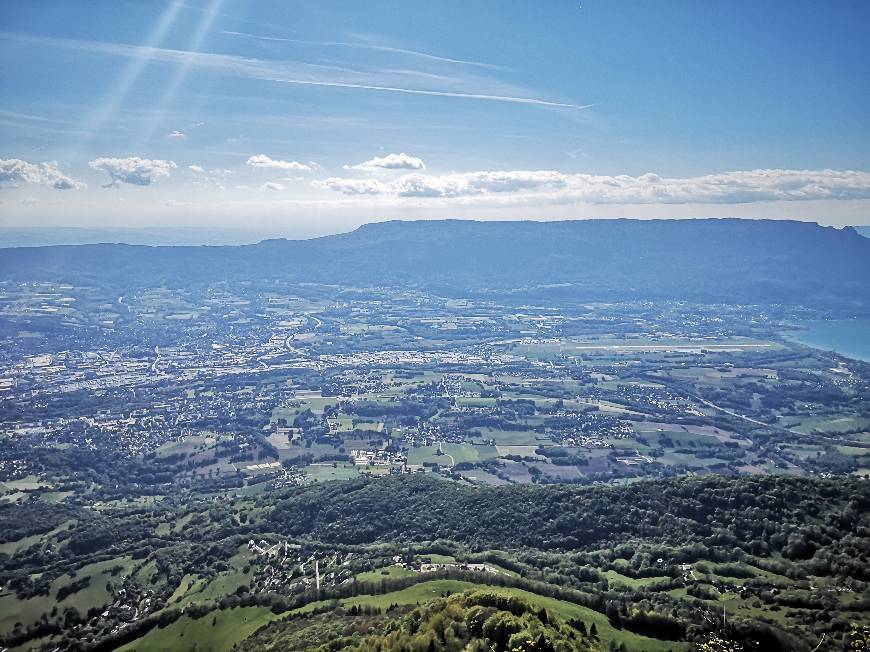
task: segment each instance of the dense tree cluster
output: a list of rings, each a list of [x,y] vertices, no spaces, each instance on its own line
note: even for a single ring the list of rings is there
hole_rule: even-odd
[[[698,544],[704,547],[730,547],[763,556],[776,552],[791,560],[814,560],[820,567],[864,580],[870,579],[870,486],[858,480],[813,480],[771,476],[734,479],[712,477],[579,489],[564,486],[487,488],[448,484],[424,476],[329,484],[306,487],[277,504],[269,518],[276,528],[289,534],[315,536],[325,541],[360,543],[446,539],[482,549],[527,547],[542,550],[581,550],[586,548],[619,545],[638,538],[671,546]]]
[[[437,599],[416,608],[407,615],[388,624],[383,634],[369,636],[347,649],[356,652],[377,652],[385,650],[419,650],[423,652],[579,652],[597,649],[596,645],[581,634],[580,630],[561,622],[549,615],[545,609],[536,609],[522,599],[483,591],[478,591]]]

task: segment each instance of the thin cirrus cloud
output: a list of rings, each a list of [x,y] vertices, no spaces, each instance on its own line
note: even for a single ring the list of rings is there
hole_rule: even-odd
[[[536,97],[526,90],[485,76],[472,75],[460,70],[450,74],[436,75],[406,67],[400,68],[361,70],[352,68],[354,61],[343,62],[343,65],[324,65],[298,60],[267,60],[241,56],[86,40],[60,38],[7,32],[0,32],[2,39],[119,57],[192,66],[234,76],[294,85],[407,94],[422,96],[478,100],[578,110],[591,108],[594,104],[580,104]]]
[[[769,169],[738,171],[684,178],[668,178],[650,173],[638,176],[616,175],[567,174],[556,171],[482,171],[441,175],[406,174],[392,180],[331,178],[313,182],[314,186],[349,195],[364,195],[414,198],[457,198],[495,195],[525,197],[534,195],[545,201],[603,204],[718,204],[780,201],[870,199],[870,172],[857,171]]]
[[[277,169],[287,171],[311,171],[316,164],[310,163],[302,163],[295,161],[286,161],[273,159],[267,155],[263,154],[259,154],[250,157],[247,161],[247,165],[257,168]]]
[[[140,186],[148,186],[162,178],[170,176],[170,172],[178,166],[172,161],[156,159],[145,159],[137,157],[117,158],[101,157],[89,162],[91,168],[107,173],[111,181],[103,187],[115,187],[122,183]]]
[[[81,189],[86,187],[86,184],[71,178],[59,170],[57,162],[47,162],[36,164],[19,159],[0,159],[0,184],[26,184],[43,185],[59,190]]]
[[[389,154],[383,157],[375,157],[357,165],[346,165],[342,167],[347,170],[361,170],[366,171],[389,170],[422,170],[426,167],[423,161],[419,158],[408,155],[404,153],[397,154]]]
[[[270,36],[227,30],[223,30],[222,34],[229,36],[269,42],[280,42],[300,45],[325,47],[353,48],[399,55],[404,55],[438,63],[465,65],[493,69],[500,69],[500,67],[492,64],[476,61],[452,58],[415,50],[367,42],[331,41],[318,41]]]

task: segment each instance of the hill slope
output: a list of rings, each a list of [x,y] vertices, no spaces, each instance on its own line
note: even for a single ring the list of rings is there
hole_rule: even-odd
[[[0,280],[60,280],[115,289],[254,279],[278,282],[313,282],[343,284],[408,286],[464,295],[510,294],[519,299],[559,299],[604,301],[673,299],[706,302],[789,303],[806,305],[870,308],[870,241],[849,227],[841,230],[802,222],[713,219],[705,220],[604,220],[549,222],[397,221],[366,225],[350,233],[300,241],[270,240],[254,245],[213,247],[155,247],[120,245],[90,245],[5,249],[0,257]]]

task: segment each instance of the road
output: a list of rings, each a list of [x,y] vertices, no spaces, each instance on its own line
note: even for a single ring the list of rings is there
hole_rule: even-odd
[[[159,373],[157,367],[160,357],[159,346],[155,345],[154,349],[156,356],[155,360],[151,366],[152,373]]]
[[[727,409],[713,403],[696,395],[692,395],[692,398],[703,404],[722,412],[730,416],[741,419],[750,423],[767,428],[777,429],[792,434],[803,437],[807,434],[779,426],[775,424],[766,423]]]
[[[292,353],[300,357],[304,357],[304,352],[292,346],[290,342],[294,340],[296,334],[291,334],[286,337],[284,341],[284,346],[287,351]]]
[[[688,391],[680,385],[659,376],[652,376],[641,374],[646,380],[664,385],[676,393],[685,395],[689,399],[696,401],[716,410],[731,416],[745,421],[754,425],[777,430],[799,436],[805,437],[806,434],[777,425],[764,422],[733,411],[718,405],[692,392]]]
[[[451,467],[455,465],[455,461],[453,456],[449,454],[446,454],[443,450],[443,442],[439,442],[439,451],[443,454],[450,458],[451,462]]]

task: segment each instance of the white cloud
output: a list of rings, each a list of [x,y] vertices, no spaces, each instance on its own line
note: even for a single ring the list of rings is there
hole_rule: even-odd
[[[123,183],[142,186],[148,186],[162,178],[170,176],[170,171],[178,166],[172,161],[153,159],[145,159],[137,157],[117,158],[100,157],[89,162],[91,168],[105,172],[110,176],[111,182],[104,187],[113,187]]]
[[[69,177],[59,170],[57,162],[46,162],[39,164],[34,164],[18,159],[0,159],[0,184],[14,184],[22,183],[44,185],[60,190],[77,189],[86,188],[85,184]]]
[[[276,182],[267,182],[260,186],[261,190],[276,191],[280,191],[285,189],[285,186],[283,184]]]
[[[307,164],[294,161],[275,160],[264,154],[260,154],[249,157],[246,164],[256,168],[264,168],[286,170],[295,170],[308,171],[312,169],[312,164]]]
[[[345,165],[343,169],[352,170],[350,169],[367,171],[382,170],[422,170],[426,167],[423,161],[419,158],[413,157],[403,153],[397,154],[389,154],[383,157],[375,157],[357,165]]]
[[[392,191],[391,184],[386,184],[380,181],[371,179],[346,179],[335,177],[331,177],[324,180],[317,180],[311,183],[313,186],[323,188],[340,192],[346,195],[358,195],[367,194],[371,195],[390,194],[397,194]]]
[[[34,198],[28,197],[27,197],[20,200],[20,203],[25,206],[30,205],[34,205],[38,203],[38,200]]]
[[[350,195],[357,194],[383,194],[404,197],[457,197],[478,195],[492,193],[503,193],[527,191],[549,191],[566,188],[565,174],[551,171],[488,171],[435,176],[415,173],[403,175],[394,180],[387,182],[371,179],[351,179],[331,178],[315,183],[320,187],[331,189]]]
[[[174,130],[168,134],[167,137],[171,139],[184,139],[186,138],[186,134],[177,130]]]
[[[205,168],[199,165],[190,165],[186,166],[194,173],[193,185],[201,187],[213,187],[223,191],[226,189],[224,184],[227,177],[235,173],[234,171],[226,169],[218,168],[206,170]]]
[[[838,199],[870,199],[870,172],[857,171],[768,169],[739,171],[685,178],[666,178],[650,173],[638,176],[614,175],[567,174],[556,171],[483,171],[442,175],[406,174],[392,180],[330,178],[314,182],[315,186],[332,190],[348,195],[382,195],[400,197],[458,198],[491,195],[507,195],[525,199],[534,196],[544,201],[598,204],[730,204],[769,201],[784,201]]]

